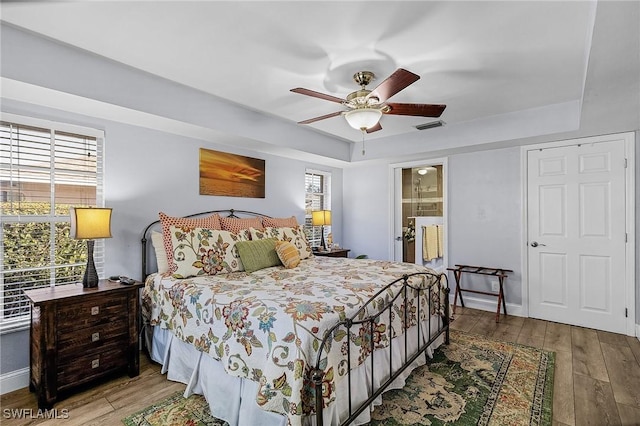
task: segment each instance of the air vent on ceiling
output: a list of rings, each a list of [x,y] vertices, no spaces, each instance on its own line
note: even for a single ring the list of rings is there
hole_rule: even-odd
[[[415,126],[417,130],[424,130],[443,126],[446,123],[442,120],[439,120],[431,122]]]

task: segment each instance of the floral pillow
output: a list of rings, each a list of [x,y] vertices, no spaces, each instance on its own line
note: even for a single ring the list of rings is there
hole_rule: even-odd
[[[250,230],[252,239],[273,238],[283,241],[287,241],[293,244],[297,249],[299,253],[300,259],[308,259],[312,254],[312,250],[309,245],[302,227],[298,226],[296,227],[266,227],[263,231],[252,227]]]
[[[199,227],[219,230],[221,229],[220,216],[216,213],[207,217],[187,218],[169,216],[163,212],[159,213],[163,237],[164,248],[166,252],[166,256],[168,261],[168,272],[170,273],[175,272],[176,268],[172,255],[174,250],[170,233],[170,227],[173,226]]]
[[[237,241],[244,241],[248,239],[245,234],[237,234],[227,231],[202,228],[194,228],[175,226],[170,227],[173,250],[172,260],[178,268],[171,275],[176,278],[184,278],[201,275],[214,275],[242,271],[244,269],[236,247]]]

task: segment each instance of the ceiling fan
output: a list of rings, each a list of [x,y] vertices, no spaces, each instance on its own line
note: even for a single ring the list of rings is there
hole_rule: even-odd
[[[353,79],[362,88],[347,95],[345,99],[303,88],[297,88],[291,89],[292,92],[314,97],[342,104],[348,109],[298,122],[300,124],[308,124],[336,116],[343,115],[351,127],[369,133],[377,131],[382,129],[379,121],[382,114],[433,117],[440,117],[447,105],[434,104],[392,103],[387,100],[419,79],[418,75],[404,69],[399,68],[373,90],[367,90],[366,87],[375,77],[374,73],[369,71],[361,71],[354,74]]]

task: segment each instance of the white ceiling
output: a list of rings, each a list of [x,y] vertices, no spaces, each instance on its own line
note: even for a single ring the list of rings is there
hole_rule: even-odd
[[[224,2],[202,1],[100,1],[96,2],[2,2],[3,21],[220,97],[241,105],[295,122],[341,110],[339,104],[289,92],[291,88],[302,87],[341,97],[358,88],[351,77],[355,71],[370,70],[378,76],[372,87],[401,66],[419,75],[421,79],[391,99],[395,102],[447,104],[447,108],[441,118],[448,127],[512,114],[572,102],[579,104],[583,98],[597,3],[590,1],[489,2],[485,1],[370,1]],[[368,135],[368,139],[384,138],[417,131],[414,126],[435,120],[417,117],[383,116],[381,123],[384,130]],[[318,131],[348,141],[359,141],[362,135],[348,126],[342,117],[335,117],[309,125]]]

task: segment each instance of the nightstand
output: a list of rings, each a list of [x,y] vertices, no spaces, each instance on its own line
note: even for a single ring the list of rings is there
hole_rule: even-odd
[[[345,258],[348,257],[349,249],[332,249],[328,251],[315,251],[312,253],[316,256],[333,257],[341,257]]]
[[[30,390],[37,392],[39,408],[51,408],[58,398],[58,394],[116,372],[127,372],[131,378],[139,374],[139,351],[138,346],[139,312],[138,291],[144,284],[140,282],[128,285],[101,280],[97,288],[83,288],[82,284],[73,284],[30,290],[24,292],[31,302],[30,355]]]

